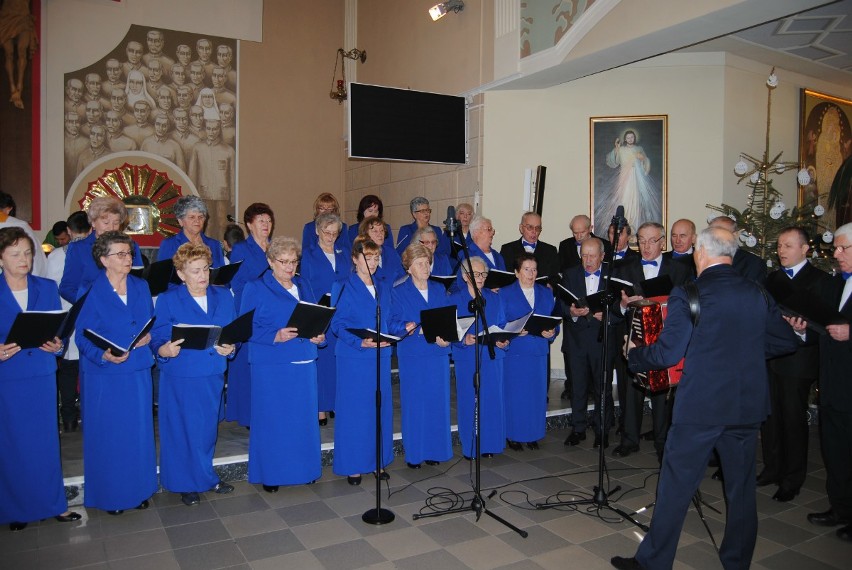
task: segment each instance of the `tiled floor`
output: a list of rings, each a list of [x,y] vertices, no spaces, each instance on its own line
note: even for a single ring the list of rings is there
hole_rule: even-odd
[[[611,555],[632,555],[643,532],[612,513],[594,508],[536,510],[537,503],[588,496],[597,479],[597,452],[591,448],[591,437],[579,447],[567,449],[562,444],[568,430],[550,431],[538,451],[512,451],[482,461],[482,486],[488,509],[529,533],[525,539],[485,514],[477,521],[473,512],[413,520],[413,514],[450,506],[453,500],[471,501],[471,465],[457,454],[454,461],[418,470],[408,469],[401,457],[390,467],[391,480],[382,484],[382,504],[397,516],[390,525],[375,527],[362,522],[361,514],[375,506],[375,479],[365,475],[363,485],[354,488],[325,468],[323,478],[315,485],[283,488],[276,494],[267,494],[259,487],[240,480],[231,496],[204,495],[200,505],[185,508],[175,494],[155,494],[150,509],[112,517],[100,511],[75,507],[84,517],[79,523],[62,524],[49,519],[14,534],[0,527],[0,569],[58,568],[179,569],[246,568],[258,569],[363,568],[493,569],[581,568],[588,570],[608,568]],[[814,427],[812,431],[810,473],[801,494],[788,504],[771,501],[772,487],[758,489],[759,535],[752,569],[809,569],[849,568],[852,546],[835,538],[833,530],[812,526],[805,520],[806,512],[825,509],[824,476]],[[618,461],[607,452],[607,486],[614,504],[629,511],[642,509],[654,501],[657,463],[651,444],[645,443],[642,452]],[[675,568],[717,569],[721,567],[699,515],[692,509],[688,513]],[[717,541],[721,541],[725,516],[711,511],[712,506],[725,513],[720,483],[709,479],[710,470],[702,485],[705,517]],[[649,510],[637,516],[647,523]]]

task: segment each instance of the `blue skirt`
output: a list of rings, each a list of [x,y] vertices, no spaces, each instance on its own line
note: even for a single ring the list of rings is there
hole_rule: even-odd
[[[340,475],[351,475],[373,472],[376,468],[376,408],[375,404],[376,384],[376,362],[374,358],[350,358],[338,355],[337,360],[338,377],[337,382],[337,403],[334,434],[335,439],[333,473]],[[389,465],[393,459],[393,427],[392,392],[390,378],[390,360],[389,355],[381,359],[381,376],[380,380],[382,404],[381,409],[382,433],[382,467]]]
[[[480,409],[481,453],[502,453],[505,447],[506,434],[505,429],[503,390],[503,359],[490,360],[487,349],[482,349],[481,368]],[[453,350],[455,366],[456,383],[458,432],[462,445],[463,454],[468,457],[472,457],[475,450],[474,431],[473,427],[474,417],[474,395],[473,378],[475,366],[473,348],[462,351]]]
[[[158,490],[152,407],[152,382],[150,368],[117,375],[83,373],[81,380],[81,398],[85,423],[83,438],[85,490],[85,506],[108,510],[121,510],[135,508]]]
[[[249,439],[249,455],[248,476],[249,482],[270,485],[290,485],[305,484],[320,478],[322,473],[319,425],[317,419],[317,388],[316,365],[312,362],[303,364],[251,364],[252,384],[252,428]]]
[[[159,390],[160,481],[163,487],[172,492],[205,492],[220,482],[212,464],[218,433],[218,421],[223,392],[224,374],[197,377],[177,376],[161,371]]]
[[[228,378],[228,383],[226,395],[225,421],[237,421],[239,425],[247,427],[251,425],[251,378],[248,357],[248,346],[244,344],[238,349],[234,359],[229,363]]]
[[[56,388],[55,373],[39,376],[20,378],[3,378],[0,382],[0,452],[0,523],[36,521],[61,514],[67,510],[60,457],[57,421]]]
[[[508,354],[504,360],[504,393],[506,424],[506,437],[511,440],[522,442],[532,442],[543,438],[546,430],[546,403],[547,355],[533,356]]]
[[[402,437],[405,450],[406,461],[410,463],[420,463],[425,460],[445,461],[451,458],[453,454],[452,449],[450,423],[450,391],[449,354],[435,356],[406,355],[399,358]]]
[[[326,335],[327,346],[318,349],[317,372],[318,400],[318,411],[335,411],[336,389],[336,360],[335,353],[336,349],[337,337],[329,332]]]

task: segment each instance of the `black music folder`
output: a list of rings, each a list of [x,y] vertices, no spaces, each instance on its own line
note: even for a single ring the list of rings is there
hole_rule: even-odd
[[[420,325],[422,333],[428,343],[436,343],[436,337],[441,337],[444,341],[451,342],[459,342],[472,324],[475,317],[471,316],[467,317],[458,318],[457,313],[457,307],[453,305],[431,309],[421,310],[420,315]]]
[[[490,325],[488,329],[492,343],[510,340],[519,335],[524,329],[527,322],[533,313],[531,312],[523,316],[518,319],[508,322],[503,328],[496,325]],[[480,337],[484,337],[486,331],[481,331],[479,334]]]
[[[562,317],[533,314],[529,318],[523,328],[531,335],[542,336],[543,331],[553,330],[562,323]]]
[[[674,285],[669,275],[658,275],[657,277],[640,281],[638,285],[638,291],[643,297],[647,298],[651,297],[668,296],[674,287]]]
[[[318,304],[325,307],[331,307],[331,295],[330,293],[326,293],[322,295],[322,296],[319,300],[317,304]]]
[[[24,349],[38,348],[58,335],[57,333],[68,315],[68,311],[58,310],[50,311],[25,311],[18,313],[3,344],[15,343]]]
[[[806,321],[809,328],[820,334],[826,334],[826,326],[832,324],[843,324],[848,321],[843,315],[825,303],[822,299],[794,289],[791,279],[783,279],[769,280],[766,289],[777,303],[782,314],[789,317],[799,317]]]
[[[376,336],[376,332],[374,329],[364,328],[346,328],[347,331],[363,339],[371,339],[375,340]],[[401,340],[401,337],[396,336],[385,333],[380,333],[380,341],[391,343],[395,343]]]
[[[132,350],[136,346],[143,336],[149,332],[153,326],[156,317],[152,317],[146,323],[141,330],[137,333],[128,347],[124,347],[108,339],[89,329],[84,329],[84,336],[90,340],[96,346],[104,350],[109,350],[114,356],[119,357],[123,356]]]
[[[514,272],[505,271],[497,269],[489,269],[488,274],[482,288],[491,289],[495,289],[510,285],[516,281],[517,277]]]
[[[231,264],[221,266],[210,270],[210,285],[227,286],[239,270],[244,260],[239,261]]]
[[[456,275],[430,275],[428,279],[437,282],[445,286],[445,288],[449,290],[456,281],[457,279]]]
[[[175,271],[173,261],[169,258],[152,263],[143,272],[141,276],[148,282],[149,288],[152,296],[157,296],[167,290],[171,284],[181,284],[182,282]]]
[[[172,326],[171,341],[184,340],[180,347],[184,349],[195,350],[206,350],[216,345],[229,344],[234,344],[239,341],[227,342],[221,342],[223,335],[227,341],[233,339],[235,330],[248,326],[247,334],[237,335],[248,340],[251,334],[253,311],[239,317],[224,327],[213,325],[193,325],[180,323]]]
[[[308,339],[313,338],[321,334],[325,333],[336,310],[336,308],[300,301],[294,309],[286,326],[296,328],[298,337]]]
[[[252,309],[234,320],[233,322],[223,328],[219,338],[219,345],[227,344],[231,345],[235,344],[248,342],[253,332],[253,317],[256,310]]]

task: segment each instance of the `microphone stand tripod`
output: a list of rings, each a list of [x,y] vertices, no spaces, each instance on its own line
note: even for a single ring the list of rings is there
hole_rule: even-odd
[[[462,264],[461,270],[466,271],[474,293],[474,299],[469,302],[469,309],[474,315],[474,333],[476,340],[474,345],[475,355],[475,364],[473,380],[474,386],[474,423],[475,447],[474,451],[475,473],[473,492],[474,496],[469,507],[462,506],[457,508],[436,512],[414,514],[413,519],[441,516],[454,513],[466,512],[472,510],[476,515],[477,522],[484,513],[517,533],[523,538],[527,538],[528,533],[505,520],[488,509],[481,492],[481,378],[481,351],[479,335],[480,319],[484,332],[484,342],[488,348],[489,355],[492,360],[496,358],[495,347],[491,342],[485,311],[486,303],[473,277],[473,273],[468,246],[466,240],[462,238],[461,242],[465,260]],[[451,241],[455,230],[455,221],[450,218],[447,223]],[[456,382],[465,381],[456,377]]]
[[[361,253],[375,291],[376,311],[375,341],[376,345],[376,377],[375,400],[376,446],[376,467],[375,471],[376,489],[376,507],[363,513],[362,520],[366,523],[376,525],[388,524],[395,519],[394,512],[381,507],[382,440],[382,423],[381,412],[382,404],[381,381],[381,311],[379,290],[367,264],[367,260],[362,248]]]
[[[536,503],[536,509],[547,509],[562,506],[568,506],[575,507],[583,505],[594,505],[599,509],[608,509],[648,533],[649,527],[639,522],[624,510],[615,506],[609,502],[608,493],[604,489],[605,454],[604,433],[607,389],[612,390],[612,366],[608,363],[609,345],[610,307],[615,303],[615,298],[609,287],[609,275],[612,270],[619,236],[626,223],[626,218],[617,214],[613,218],[611,224],[615,229],[609,256],[608,263],[601,267],[601,282],[606,283],[604,298],[605,309],[601,323],[601,365],[600,388],[598,407],[598,426],[600,441],[598,463],[598,483],[593,489],[594,493],[593,498],[549,503]],[[621,488],[617,485],[609,494],[615,493]]]

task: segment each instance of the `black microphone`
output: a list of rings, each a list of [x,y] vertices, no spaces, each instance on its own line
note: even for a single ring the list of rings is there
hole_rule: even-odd
[[[457,225],[456,215],[454,206],[450,205],[447,209],[447,218],[444,223],[446,231],[447,231],[452,241],[452,239],[457,228],[456,223]]]
[[[624,207],[623,205],[619,205],[616,210],[615,217],[619,219],[624,218]]]
[[[233,215],[229,214],[226,215],[226,220],[231,223],[236,223],[236,220]]]

